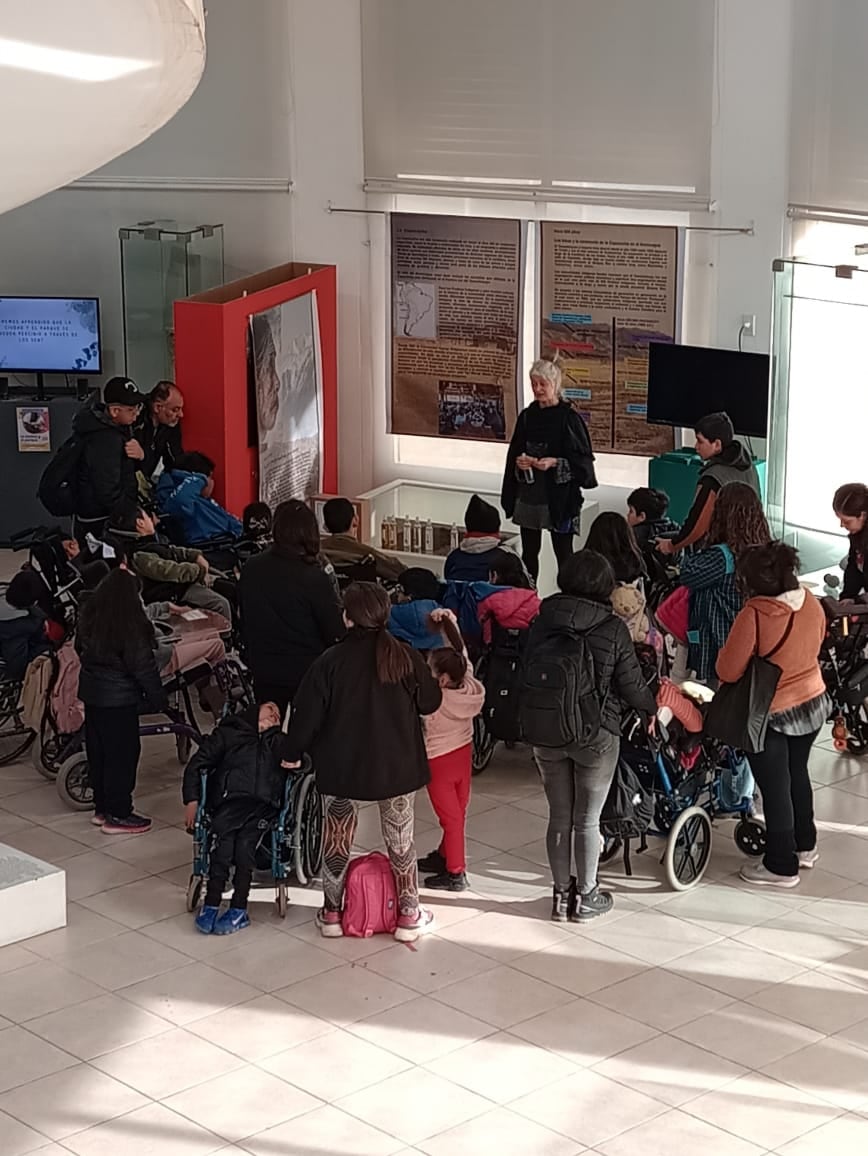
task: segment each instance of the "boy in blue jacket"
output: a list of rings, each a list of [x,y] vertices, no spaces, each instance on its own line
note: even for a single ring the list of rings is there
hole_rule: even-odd
[[[181,528],[185,542],[200,543],[227,535],[236,539],[242,537],[242,522],[212,499],[215,464],[202,453],[193,452],[182,455],[172,468],[161,473],[156,489],[156,504],[160,514],[175,519]]]

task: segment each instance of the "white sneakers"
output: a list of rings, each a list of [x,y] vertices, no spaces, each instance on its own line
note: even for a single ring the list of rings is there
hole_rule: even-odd
[[[760,862],[753,862],[744,865],[740,871],[740,878],[745,882],[757,886],[782,888],[787,889],[797,887],[800,882],[799,874],[792,876],[783,876],[772,873]]]
[[[798,853],[799,865],[800,869],[810,869],[814,867],[819,859],[820,853],[816,847],[812,850]]]

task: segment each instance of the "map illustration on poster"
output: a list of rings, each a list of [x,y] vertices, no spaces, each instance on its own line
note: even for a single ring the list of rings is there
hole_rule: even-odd
[[[665,427],[647,425],[648,343],[675,340],[676,326],[678,236],[675,228],[662,227],[543,222],[541,248],[541,349],[543,357],[557,357],[565,379],[565,395],[585,419],[596,450],[653,456],[673,449],[673,432]]]
[[[307,293],[250,318],[259,447],[259,496],[274,509],[281,502],[292,498],[307,500],[322,490],[323,449],[322,444],[322,381],[315,293]]]
[[[391,215],[391,289],[392,309],[390,433],[504,442],[510,436],[519,408],[518,356],[522,273],[522,225],[516,220],[409,214]]]

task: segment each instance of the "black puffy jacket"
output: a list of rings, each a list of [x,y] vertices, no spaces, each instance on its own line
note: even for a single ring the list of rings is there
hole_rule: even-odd
[[[0,658],[3,664],[0,670],[0,677],[16,680],[23,678],[28,665],[36,656],[50,652],[50,646],[45,633],[46,615],[36,607],[26,611],[10,607],[4,598],[0,603]]]
[[[145,641],[138,642],[130,641],[123,652],[107,657],[102,655],[98,662],[89,650],[87,636],[83,635],[79,626],[75,643],[81,662],[78,696],[85,705],[102,708],[136,706],[146,713],[160,713],[167,708],[167,694],[161,682],[154,651]]]
[[[528,640],[525,661],[531,656],[534,647],[553,634],[564,635],[564,646],[569,647],[569,636],[584,635],[593,657],[601,703],[601,726],[614,735],[620,735],[622,717],[626,709],[633,709],[651,717],[656,710],[656,700],[644,681],[634,647],[625,623],[613,614],[609,606],[574,596],[559,594],[543,600],[538,617],[532,626]]]
[[[84,519],[108,517],[120,501],[138,502],[138,488],[136,476],[137,462],[126,455],[125,445],[131,436],[130,427],[119,425],[112,421],[104,404],[93,400],[77,412],[73,421],[73,433],[82,443],[75,481],[76,514]]]
[[[280,808],[283,801],[286,773],[280,766],[280,744],[284,736],[279,726],[260,733],[258,729],[258,708],[252,708],[242,714],[229,717],[205,738],[184,771],[182,795],[184,804],[200,800],[202,771],[207,773],[207,802],[210,810],[227,799],[248,798]]]
[[[183,453],[181,422],[173,427],[155,422],[149,405],[145,404],[132,430],[133,435],[142,447],[145,456],[140,465],[141,472],[150,481],[160,463],[166,471],[172,469]]]

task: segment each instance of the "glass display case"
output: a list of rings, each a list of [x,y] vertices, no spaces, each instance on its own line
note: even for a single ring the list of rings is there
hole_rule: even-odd
[[[832,497],[839,485],[852,481],[865,481],[864,432],[868,413],[868,372],[862,344],[868,321],[868,271],[852,265],[828,265],[792,260],[774,262],[773,371],[768,464],[768,509],[773,531],[800,549],[804,571],[833,566],[847,551],[847,542],[832,511]]]
[[[123,304],[125,373],[147,389],[160,379],[174,379],[174,302],[220,285],[224,282],[223,225],[181,226],[172,221],[149,221],[119,230]]]

